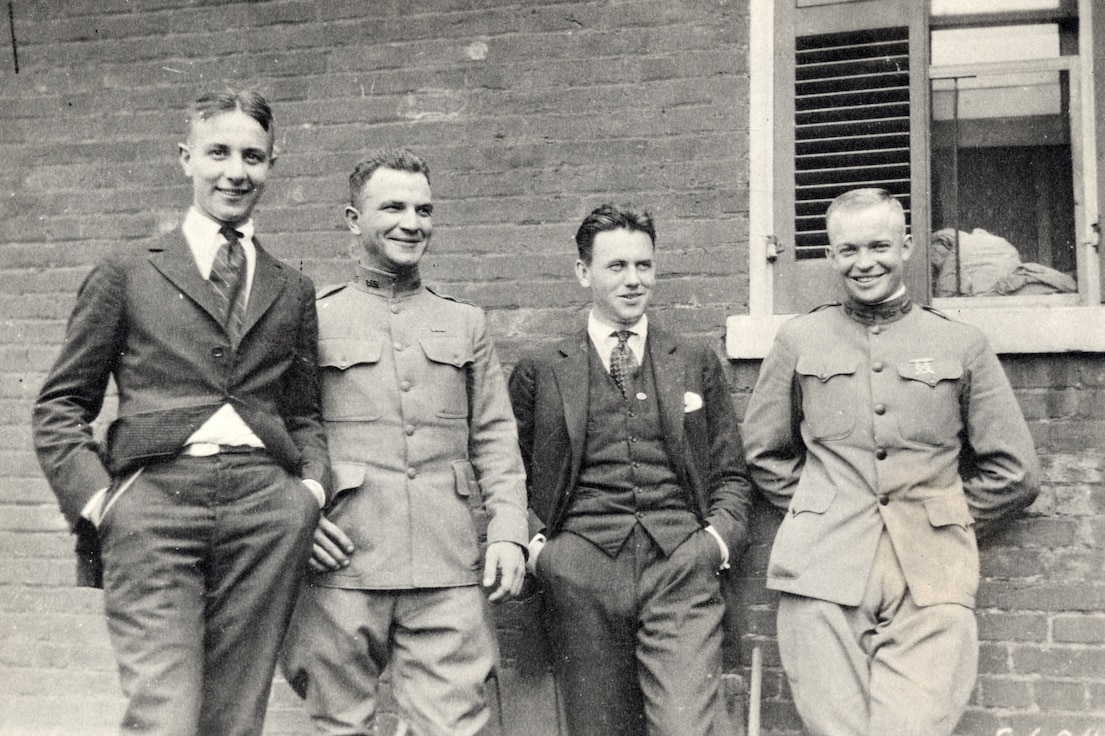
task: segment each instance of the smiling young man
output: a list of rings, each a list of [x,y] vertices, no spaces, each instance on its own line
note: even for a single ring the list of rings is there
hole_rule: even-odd
[[[429,169],[422,159],[407,150],[383,151],[358,164],[350,178],[351,202],[344,215],[360,251],[352,283],[321,290],[318,302],[323,416],[333,463],[336,497],[319,523],[308,582],[289,633],[283,665],[288,680],[305,701],[319,734],[373,734],[380,674],[390,665],[392,687],[407,725],[419,736],[465,736],[479,732],[490,716],[484,687],[498,655],[485,601],[501,601],[520,592],[524,576],[526,521],[524,477],[504,379],[480,308],[438,295],[422,284],[419,267],[433,231]],[[473,510],[481,497],[488,514],[486,550],[481,561]]]
[[[749,488],[732,400],[717,357],[711,349],[685,342],[648,320],[647,310],[656,280],[654,224],[649,213],[604,204],[586,216],[577,233],[576,279],[590,293],[593,305],[582,333],[521,359],[510,378],[510,388],[527,475],[531,522],[530,563],[539,584],[558,683],[571,736],[701,736],[725,732],[725,717],[719,694],[723,608],[718,573],[728,568],[746,546]]]
[[[952,733],[966,705],[975,680],[978,650],[974,607],[979,573],[975,526],[991,526],[1030,504],[1037,494],[1037,462],[1032,441],[1002,367],[979,331],[909,301],[902,275],[912,249],[901,204],[882,189],[860,189],[841,194],[828,209],[829,262],[847,296],[843,304],[830,305],[785,323],[764,363],[742,426],[752,478],[771,503],[787,511],[774,541],[767,574],[767,587],[782,592],[778,613],[778,646],[795,703],[808,732],[815,736],[938,736]]]
[[[142,248],[123,247],[95,267],[81,287],[58,360],[42,388],[34,412],[34,439],[40,462],[77,539],[86,584],[103,584],[105,613],[128,705],[121,728],[123,734],[253,736],[261,733],[277,653],[298,592],[329,477],[325,438],[319,414],[314,287],[306,277],[267,254],[255,237],[251,215],[273,165],[274,124],[268,103],[257,93],[230,90],[201,97],[190,108],[186,141],[179,145],[180,164],[193,186],[193,200],[180,228]],[[111,378],[118,389],[118,412],[101,444],[91,432]]]

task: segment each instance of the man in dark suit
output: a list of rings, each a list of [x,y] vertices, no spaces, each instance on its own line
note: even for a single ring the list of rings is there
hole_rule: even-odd
[[[723,608],[718,575],[745,546],[750,492],[734,408],[719,361],[711,349],[691,345],[649,322],[646,311],[655,279],[655,229],[649,213],[605,205],[590,213],[577,232],[576,278],[594,299],[586,330],[551,348],[521,360],[510,378],[510,388],[527,475],[531,513],[530,559],[544,602],[557,679],[571,736],[667,735],[692,736],[718,733],[724,712],[719,694]]]
[[[43,386],[34,411],[34,437],[39,460],[74,532],[84,563],[101,563],[105,610],[128,706],[120,732],[179,736],[260,734],[276,658],[310,552],[312,535],[329,484],[326,442],[319,415],[314,289],[309,279],[266,253],[254,238],[251,214],[272,166],[274,131],[271,109],[258,93],[228,91],[199,98],[190,109],[187,142],[180,144],[180,163],[193,184],[193,203],[180,228],[144,248],[128,247],[112,253],[92,271],[80,288],[59,358]],[[110,378],[118,388],[118,413],[101,445],[89,427],[101,409]]]

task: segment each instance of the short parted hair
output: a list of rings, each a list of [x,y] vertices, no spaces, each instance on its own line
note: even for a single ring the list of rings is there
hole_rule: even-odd
[[[428,165],[422,158],[408,149],[390,149],[375,152],[357,164],[349,179],[350,195],[350,202],[353,207],[358,207],[361,193],[365,184],[379,168],[386,168],[414,174],[422,174],[430,183],[430,173]]]
[[[272,150],[275,137],[275,123],[271,108],[264,96],[253,90],[239,90],[228,87],[221,91],[205,93],[196,99],[189,108],[188,119],[188,134],[191,135],[192,125],[198,120],[207,120],[217,114],[239,110],[255,120],[268,135],[270,147]]]
[[[604,204],[596,208],[584,219],[575,236],[579,259],[588,266],[592,263],[594,239],[599,233],[621,229],[643,232],[648,235],[654,248],[656,241],[655,227],[652,216],[648,211],[634,209],[630,207]]]
[[[886,190],[881,188],[860,188],[847,191],[835,198],[831,203],[826,211],[825,220],[827,229],[833,216],[839,212],[860,210],[884,204],[889,206],[901,230],[901,235],[905,235],[906,220],[903,206],[897,199]]]

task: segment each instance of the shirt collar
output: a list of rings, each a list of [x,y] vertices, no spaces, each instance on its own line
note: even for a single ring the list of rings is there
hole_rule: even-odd
[[[193,206],[189,208],[182,224],[182,230],[190,244],[205,250],[211,249],[216,250],[226,241],[219,232],[225,223],[217,221],[203,214]],[[244,222],[232,227],[242,234],[241,242],[245,245],[252,243],[255,227],[251,217]]]
[[[647,338],[648,328],[648,314],[644,314],[639,321],[632,326],[626,327],[613,327],[598,320],[593,309],[589,312],[587,327],[588,334],[608,371],[608,364],[613,347],[617,344],[617,338],[612,334],[622,329],[627,329],[635,333],[629,337],[627,343],[637,360],[639,364],[643,362],[644,348]]]

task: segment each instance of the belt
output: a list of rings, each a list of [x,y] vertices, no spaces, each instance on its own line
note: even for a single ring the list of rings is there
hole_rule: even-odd
[[[214,443],[199,442],[186,445],[180,452],[181,455],[192,457],[206,457],[221,454],[242,454],[254,452],[264,452],[266,448],[257,446],[243,445],[222,445]]]

